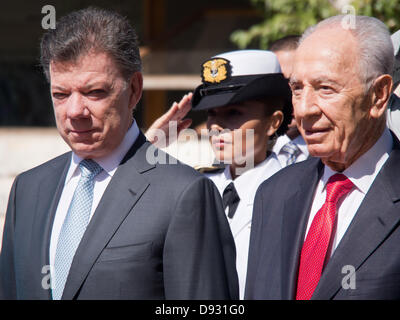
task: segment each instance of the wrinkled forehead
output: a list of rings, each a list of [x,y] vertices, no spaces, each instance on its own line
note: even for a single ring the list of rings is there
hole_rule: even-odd
[[[115,79],[122,76],[112,58],[107,53],[91,53],[81,56],[77,59],[72,61],[52,61],[49,66],[50,76],[50,81],[53,85],[56,82],[63,82],[73,80],[75,84],[82,83],[86,83],[90,81],[99,80]]]

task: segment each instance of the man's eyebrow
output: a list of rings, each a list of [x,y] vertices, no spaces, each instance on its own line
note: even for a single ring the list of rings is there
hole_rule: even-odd
[[[309,81],[310,83],[315,84],[323,83],[338,84],[337,81],[334,80],[327,77],[321,76],[322,77],[317,77],[310,80]],[[289,79],[289,85],[292,85],[300,83],[302,81],[300,81],[294,77]]]
[[[334,85],[338,85],[337,81],[334,80],[330,78],[324,77],[318,77],[316,78],[311,80],[310,82],[314,84],[326,83]]]
[[[89,90],[93,88],[94,87],[99,87],[108,89],[112,87],[113,84],[111,83],[100,81],[94,81],[96,82],[86,84],[79,88],[82,90]],[[51,88],[51,90],[58,90],[63,91],[68,90],[62,86],[58,85],[52,85]]]
[[[102,81],[94,81],[96,82],[88,83],[86,84],[81,87],[81,89],[88,90],[94,87],[97,87],[108,88],[112,87],[112,83],[110,83]]]
[[[64,87],[56,85],[51,85],[51,90],[55,90],[53,89],[58,90],[64,91],[66,89]]]

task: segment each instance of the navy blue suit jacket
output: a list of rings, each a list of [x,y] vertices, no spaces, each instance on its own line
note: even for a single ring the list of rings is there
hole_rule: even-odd
[[[400,299],[400,143],[394,136],[394,147],[389,157],[370,188],[351,223],[325,268],[311,299]],[[323,164],[317,157],[305,161],[288,167],[280,171],[262,184],[259,188],[255,200],[249,254],[247,278],[245,299],[295,299],[300,254],[315,190],[323,170]],[[354,275],[349,272],[355,270]]]
[[[238,299],[238,282],[235,267],[235,251],[233,238],[227,223],[218,191],[211,181],[191,168],[181,164],[149,164],[145,157],[151,145],[141,134],[118,168],[105,191],[76,251],[63,294],[64,299]],[[17,176],[12,188],[7,211],[0,262],[0,299],[51,299],[51,291],[47,283],[49,259],[49,246],[53,220],[71,158],[70,152]]]

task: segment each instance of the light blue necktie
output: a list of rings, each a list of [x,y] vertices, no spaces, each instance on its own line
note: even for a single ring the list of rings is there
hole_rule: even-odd
[[[301,151],[297,145],[291,141],[287,142],[282,148],[280,152],[286,154],[287,159],[286,162],[286,166],[287,166],[296,162],[297,157],[301,154]]]
[[[60,233],[57,245],[54,269],[54,278],[52,281],[52,294],[54,300],[60,300],[63,292],[75,252],[79,244],[89,222],[93,198],[94,177],[103,170],[95,161],[86,159],[80,162],[79,167],[81,172],[81,176],[74,194]]]

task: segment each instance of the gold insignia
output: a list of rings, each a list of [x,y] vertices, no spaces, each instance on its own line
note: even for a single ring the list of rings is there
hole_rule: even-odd
[[[194,169],[199,172],[202,173],[214,173],[223,171],[225,169],[225,165],[221,163],[219,164],[217,164],[209,166],[194,166]]]
[[[228,60],[221,58],[217,58],[205,62],[202,66],[203,68],[202,72],[202,76],[203,82],[212,83],[219,83],[224,80],[228,78],[230,75],[230,65]]]

